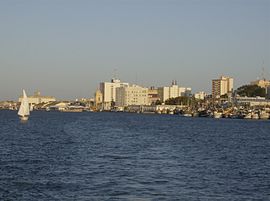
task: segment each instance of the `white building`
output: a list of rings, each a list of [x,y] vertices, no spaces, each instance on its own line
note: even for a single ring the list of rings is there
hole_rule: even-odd
[[[171,86],[169,87],[159,87],[158,90],[158,94],[160,98],[161,101],[164,102],[168,99],[170,98],[174,98],[182,96],[191,96],[191,88],[179,87],[176,82],[177,81],[173,81]]]
[[[43,103],[53,102],[56,101],[55,97],[49,96],[41,96],[41,94],[38,90],[37,92],[35,92],[33,96],[28,96],[28,100],[29,104],[33,104],[34,105],[38,104]],[[19,102],[21,102],[22,98],[22,97],[23,96],[19,97]]]
[[[194,94],[195,99],[204,100],[206,96],[206,93],[202,91]]]
[[[136,85],[131,85],[129,86],[122,86],[118,88],[116,88],[116,106],[119,107],[123,107],[133,105],[149,105],[148,94],[148,88],[146,88]]]
[[[191,91],[192,89],[188,87],[188,88],[183,87],[179,87],[179,96],[184,96],[188,97],[192,95]]]
[[[220,79],[216,79],[212,80],[212,97],[215,98],[220,98],[220,96],[230,93],[233,91],[233,78],[229,77],[221,76]]]
[[[265,88],[270,87],[270,81],[265,79],[259,79],[261,80],[257,80],[250,82],[250,85],[256,85],[260,87]]]
[[[243,104],[251,106],[270,106],[270,100],[266,99],[264,98],[266,97],[242,97],[238,96],[235,98],[235,102],[238,104]]]
[[[104,82],[100,83],[100,90],[102,94],[102,100],[103,106],[104,108],[102,109],[108,110],[112,108],[110,108],[112,104],[112,103],[116,101],[116,88],[122,87],[124,86],[128,86],[128,83],[123,83],[118,79],[112,79],[111,82]]]

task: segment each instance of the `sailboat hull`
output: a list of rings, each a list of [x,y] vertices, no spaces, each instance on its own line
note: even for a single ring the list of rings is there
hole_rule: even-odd
[[[23,121],[27,121],[29,117],[27,116],[20,116],[20,120]]]

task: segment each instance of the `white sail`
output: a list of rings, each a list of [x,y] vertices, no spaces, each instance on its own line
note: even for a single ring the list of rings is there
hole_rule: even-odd
[[[18,113],[18,115],[24,117],[24,116],[28,116],[30,115],[29,108],[29,104],[27,96],[25,92],[25,90],[23,90],[23,96],[20,107]]]

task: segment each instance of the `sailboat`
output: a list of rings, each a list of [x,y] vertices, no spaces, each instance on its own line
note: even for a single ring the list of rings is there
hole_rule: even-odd
[[[21,102],[20,108],[19,109],[18,114],[22,122],[23,121],[27,121],[29,117],[30,114],[29,105],[28,99],[26,93],[24,89],[23,92],[23,96]]]

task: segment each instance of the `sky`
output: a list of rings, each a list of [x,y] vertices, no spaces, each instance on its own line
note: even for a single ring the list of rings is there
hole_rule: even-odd
[[[151,86],[169,86],[172,80],[176,80],[181,87],[191,87],[193,92],[203,91],[211,92],[211,80],[223,75],[234,77],[234,89],[262,76],[262,68],[264,68],[264,76],[270,80],[270,0],[75,0],[24,0],[0,0],[0,100],[17,100],[23,88],[30,95],[39,90],[41,94],[54,96],[58,99],[64,99],[73,100],[77,98],[87,98],[92,97],[100,82],[109,81],[114,76],[125,82],[138,84],[146,87]]]

